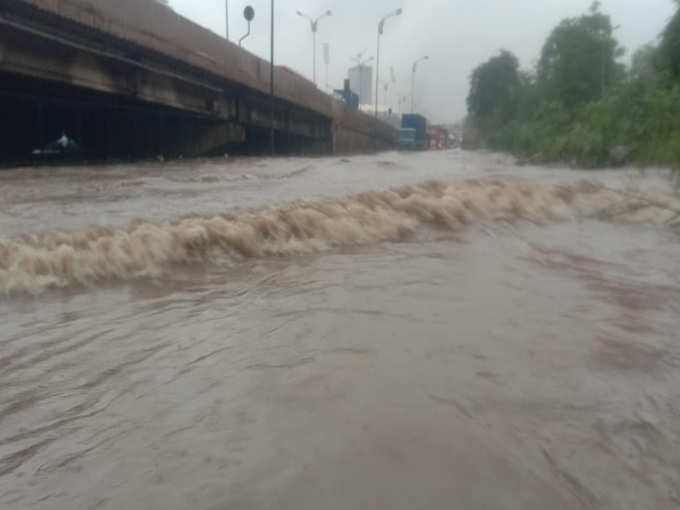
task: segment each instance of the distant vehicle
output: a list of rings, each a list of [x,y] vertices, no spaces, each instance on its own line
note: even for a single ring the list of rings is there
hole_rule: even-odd
[[[404,150],[415,150],[417,147],[417,134],[416,129],[410,128],[402,128],[398,130],[397,141],[397,148]]]
[[[451,149],[450,136],[449,130],[446,127],[442,126],[441,129],[440,145],[440,149],[442,150]]]
[[[479,148],[479,131],[475,128],[466,128],[463,135],[462,148],[465,150],[475,150]]]
[[[402,129],[411,129],[415,130],[415,145],[414,149],[423,150],[428,149],[427,119],[419,114],[404,114],[402,117]]]
[[[460,140],[458,136],[454,133],[450,133],[449,136],[448,148],[456,148],[460,147]]]
[[[448,133],[442,126],[436,125],[432,125],[428,127],[429,146],[430,150],[441,150],[445,148],[446,142],[446,138],[448,137]]]

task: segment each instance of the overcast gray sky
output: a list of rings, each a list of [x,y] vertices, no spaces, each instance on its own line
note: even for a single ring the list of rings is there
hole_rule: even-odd
[[[320,21],[318,39],[318,75],[320,88],[325,86],[325,69],[323,63],[322,44],[328,42],[331,48],[330,82],[332,87],[340,88],[353,56],[365,49],[368,56],[376,55],[377,21],[393,9],[404,8],[404,15],[388,21],[382,41],[381,76],[388,79],[390,66],[394,67],[397,83],[387,104],[396,107],[397,89],[402,96],[409,94],[411,65],[415,59],[428,54],[430,60],[419,68],[416,88],[420,109],[435,121],[452,121],[464,116],[469,76],[473,68],[502,48],[513,51],[527,68],[535,63],[546,37],[561,19],[581,14],[587,10],[593,0],[276,0],[276,59],[278,65],[286,65],[312,78],[312,39],[309,23],[295,14],[297,9],[315,17],[330,8],[334,16]],[[615,25],[621,25],[617,35],[629,54],[644,43],[655,41],[675,9],[672,0],[602,0],[603,10],[611,15]],[[242,14],[244,7],[250,4],[257,10],[252,35],[244,44],[245,48],[265,58],[269,55],[269,0],[230,0],[230,37],[235,40],[245,33],[247,26]],[[170,0],[172,7],[181,14],[221,35],[225,32],[224,0]]]

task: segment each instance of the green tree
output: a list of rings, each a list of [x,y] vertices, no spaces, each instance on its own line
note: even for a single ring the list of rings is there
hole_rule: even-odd
[[[520,83],[519,70],[519,62],[515,55],[503,49],[501,52],[476,68],[473,72],[470,79],[470,92],[467,100],[469,113],[476,124],[482,127],[492,124],[499,124],[507,121],[515,114],[516,100]]]
[[[601,12],[599,2],[594,2],[588,14],[575,18],[564,19],[552,32],[544,46],[538,67],[538,77],[549,100],[560,100],[570,109],[602,97],[607,87],[623,75],[625,69],[615,61],[623,55],[624,51],[613,36],[613,29],[610,17]]]
[[[638,49],[634,54],[633,53],[630,75],[632,79],[647,81],[652,81],[657,77],[659,68],[658,61],[658,49],[652,44],[648,44]]]
[[[536,72],[517,71],[517,59],[505,51],[478,67],[471,77],[471,90],[468,102],[470,117],[480,129],[482,135],[489,148],[514,152],[525,161],[567,161],[586,167],[596,167],[612,163],[613,148],[626,146],[633,160],[641,164],[680,166],[680,28],[680,0],[679,9],[662,34],[659,46],[649,45],[643,47],[634,54],[629,72],[616,60],[624,53],[614,38],[610,18],[600,12],[599,3],[594,3],[589,12],[581,17],[566,19],[552,32],[544,47]]]
[[[630,71],[628,77],[628,87],[639,95],[643,94],[646,95],[653,93],[654,91],[667,85],[669,73],[664,64],[660,49],[650,43],[638,49],[633,55]]]
[[[680,80],[680,7],[662,34],[662,41],[660,47],[660,51],[663,67],[668,69],[673,79],[677,81]],[[680,6],[680,0],[675,1]]]

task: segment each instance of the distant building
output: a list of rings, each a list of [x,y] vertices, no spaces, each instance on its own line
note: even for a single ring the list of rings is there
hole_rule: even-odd
[[[373,103],[372,93],[373,83],[373,71],[372,67],[362,64],[349,69],[348,75],[350,83],[351,90],[359,96],[359,103],[365,105],[369,105]]]

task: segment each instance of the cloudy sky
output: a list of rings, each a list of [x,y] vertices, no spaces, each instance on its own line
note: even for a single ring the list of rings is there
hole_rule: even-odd
[[[322,52],[323,43],[329,43],[331,51],[329,78],[331,87],[340,88],[355,55],[366,49],[366,56],[375,56],[377,23],[382,16],[399,7],[403,8],[404,14],[387,22],[382,42],[381,61],[381,76],[388,79],[393,66],[397,82],[389,94],[387,103],[396,109],[397,97],[410,95],[410,74],[413,61],[427,54],[431,59],[419,67],[417,78],[418,109],[436,121],[452,121],[464,116],[469,74],[474,67],[502,48],[513,51],[527,68],[535,63],[545,39],[556,24],[565,17],[576,16],[587,10],[592,0],[276,0],[276,64],[286,65],[312,78],[312,39],[309,23],[296,15],[296,9],[315,17],[331,8],[334,16],[320,21],[318,37],[318,79],[320,87],[325,87],[325,69]],[[602,0],[603,10],[611,14],[615,25],[622,25],[616,34],[630,53],[643,44],[654,41],[674,11],[673,0]],[[228,0],[230,7],[230,37],[235,40],[245,33],[247,26],[242,14],[245,5],[252,5],[256,12],[252,34],[243,44],[246,49],[265,58],[269,55],[269,0]],[[176,11],[221,35],[225,32],[225,0],[169,0]]]

